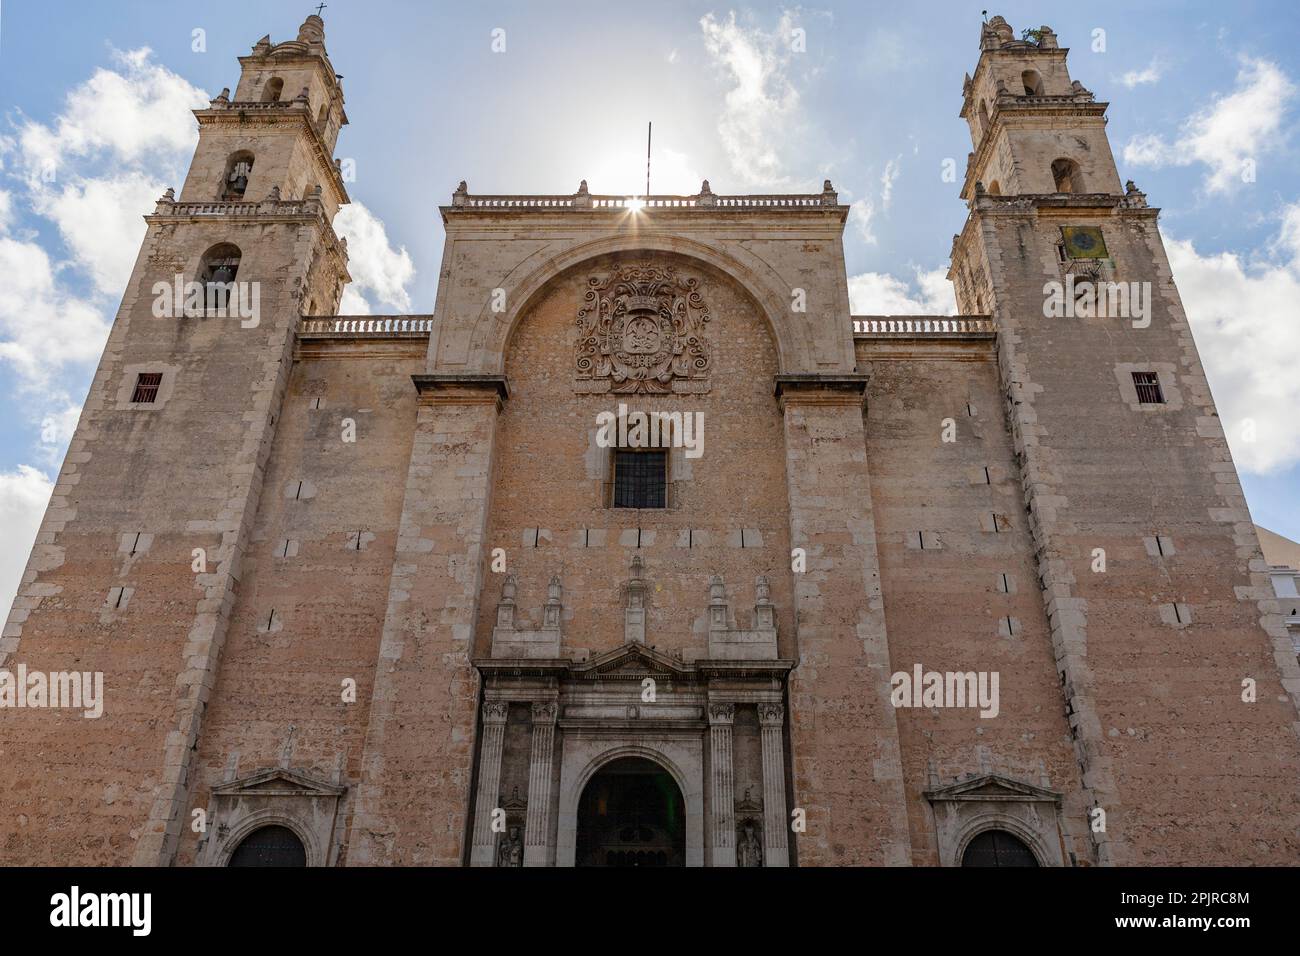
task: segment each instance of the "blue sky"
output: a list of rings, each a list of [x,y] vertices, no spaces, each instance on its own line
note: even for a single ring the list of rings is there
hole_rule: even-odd
[[[328,50],[344,81],[349,118],[336,154],[355,162],[354,203],[336,224],[349,237],[354,283],[345,296],[346,311],[430,312],[434,301],[443,238],[437,210],[462,178],[474,192],[572,192],[584,177],[594,192],[633,193],[643,188],[646,121],[655,122],[654,192],[694,192],[705,177],[716,192],[816,191],[828,176],[854,209],[844,241],[857,312],[936,312],[952,308],[944,278],[950,241],[967,214],[956,185],[939,176],[945,158],[963,168],[971,144],[959,111],[962,77],[977,61],[980,3],[723,4],[689,3],[429,3],[337,0],[324,10]],[[237,60],[264,34],[291,40],[310,5],[275,1],[68,3],[4,0],[0,13],[0,269],[12,286],[0,302],[0,388],[10,412],[0,423],[0,604],[9,602],[143,234],[142,216],[167,185],[180,186],[197,133],[189,110],[237,81]],[[1290,3],[1099,3],[1006,4],[989,9],[1020,29],[1047,23],[1070,52],[1071,75],[1111,104],[1109,133],[1122,178],[1133,178],[1162,211],[1162,232],[1257,523],[1300,539],[1300,517],[1293,505],[1300,486],[1300,380],[1293,368],[1300,351],[1300,145],[1295,134],[1300,97],[1300,12]],[[493,30],[504,30],[505,51],[492,51]],[[1246,159],[1255,165],[1253,182],[1239,175]],[[804,50],[791,49],[794,30],[803,30]]]

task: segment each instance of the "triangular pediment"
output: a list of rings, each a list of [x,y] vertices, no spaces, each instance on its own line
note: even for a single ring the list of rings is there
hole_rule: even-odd
[[[214,795],[230,796],[243,795],[329,796],[340,796],[347,788],[314,778],[303,772],[287,768],[268,768],[239,779],[222,783],[212,788]]]
[[[679,660],[645,645],[630,643],[599,655],[573,668],[573,676],[588,679],[635,679],[651,676],[684,677],[688,672],[687,667]]]
[[[925,790],[925,796],[932,802],[966,800],[975,801],[1058,802],[1062,799],[1060,793],[997,774],[985,774],[946,786]]]

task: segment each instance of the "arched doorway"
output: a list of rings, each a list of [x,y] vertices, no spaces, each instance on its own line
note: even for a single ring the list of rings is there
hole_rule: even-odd
[[[1035,867],[1039,865],[1034,855],[1027,845],[1019,838],[1005,830],[991,829],[978,834],[968,845],[962,857],[962,867]]]
[[[588,781],[580,799],[577,816],[576,866],[684,866],[686,843],[684,798],[673,776],[661,766],[645,758],[625,757],[607,763]]]
[[[289,828],[279,825],[268,825],[257,829],[242,841],[231,856],[228,867],[306,867],[306,850],[300,838]]]

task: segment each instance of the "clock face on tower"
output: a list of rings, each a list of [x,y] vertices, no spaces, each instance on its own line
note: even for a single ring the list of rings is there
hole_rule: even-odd
[[[1102,230],[1095,226],[1062,226],[1061,231],[1066,254],[1069,258],[1078,259],[1084,258],[1099,259],[1109,258]]]

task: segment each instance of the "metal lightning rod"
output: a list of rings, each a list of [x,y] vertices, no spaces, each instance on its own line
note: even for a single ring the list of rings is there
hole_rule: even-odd
[[[648,123],[647,142],[647,159],[646,182],[646,195],[648,199],[650,192],[650,173],[651,151],[652,122]]]

